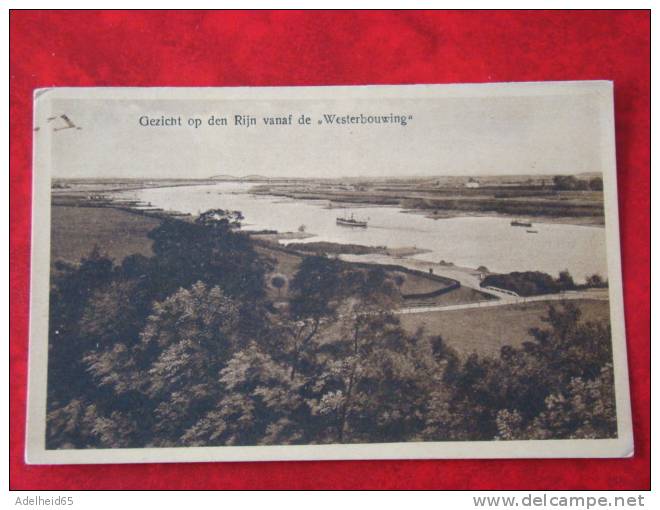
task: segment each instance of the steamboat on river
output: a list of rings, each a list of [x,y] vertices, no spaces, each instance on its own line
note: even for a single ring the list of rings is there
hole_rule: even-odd
[[[345,216],[343,217],[336,217],[336,224],[338,225],[352,227],[367,228],[367,221],[358,220],[351,214],[350,218]]]

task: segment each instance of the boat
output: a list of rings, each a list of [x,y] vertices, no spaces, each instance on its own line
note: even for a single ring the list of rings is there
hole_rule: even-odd
[[[510,224],[511,226],[528,227],[532,227],[532,223],[527,221],[516,220],[512,220]]]
[[[527,233],[536,234],[538,233],[538,230],[528,230],[530,229],[526,230]]]
[[[367,226],[367,221],[356,220],[352,214],[349,219],[349,217],[336,217],[336,223],[337,225],[353,227],[357,227],[366,228]]]

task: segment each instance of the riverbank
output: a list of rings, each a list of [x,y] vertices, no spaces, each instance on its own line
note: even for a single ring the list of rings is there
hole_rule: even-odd
[[[459,281],[462,287],[466,287],[497,298],[507,298],[506,294],[489,289],[481,288],[480,284],[482,275],[488,272],[486,268],[478,269],[466,267],[458,266],[450,262],[431,262],[405,257],[390,257],[379,254],[370,254],[366,255],[343,255],[339,257],[350,262],[355,262],[381,264],[398,264],[410,269],[429,273]]]
[[[533,224],[560,224],[604,228],[605,224],[604,220],[604,216],[564,217],[537,215],[527,219]],[[417,210],[413,209],[403,211],[403,213],[421,215],[428,219],[437,220],[465,217],[494,217],[508,219],[519,219],[519,216],[494,212],[482,213],[473,211],[466,213],[465,211],[449,210],[436,211],[429,213],[424,210]]]
[[[402,247],[392,248],[385,246],[369,246],[354,244],[319,241],[317,242],[289,242],[284,244],[289,248],[300,252],[317,254],[330,255],[352,254],[354,255],[377,254],[394,257],[408,257],[431,252],[431,250],[422,249],[415,247]]]
[[[488,298],[484,294],[467,289],[462,289],[457,281],[439,276],[433,276],[393,264],[386,265],[346,262],[356,268],[369,269],[376,266],[381,266],[395,284],[401,300],[399,306],[405,306],[418,305],[422,303],[426,305],[441,304],[461,304],[475,302]],[[272,300],[284,305],[290,297],[288,284],[293,278],[299,266],[306,254],[269,241],[259,240],[255,246],[256,251],[270,262],[272,268],[266,278],[269,288],[269,295]],[[272,278],[278,276],[284,281],[281,288],[275,289],[271,283]]]
[[[546,185],[544,180],[530,185],[525,179],[515,186],[503,179],[492,176],[489,186],[470,188],[463,187],[458,176],[447,182],[431,179],[385,182],[363,179],[358,182],[324,182],[312,180],[300,183],[262,183],[252,187],[252,193],[298,200],[325,202],[324,208],[358,208],[378,206],[395,206],[413,214],[420,214],[432,219],[453,218],[467,216],[492,216],[509,218],[528,217],[539,223],[553,223],[595,226],[604,226],[604,208],[602,191],[558,191]]]

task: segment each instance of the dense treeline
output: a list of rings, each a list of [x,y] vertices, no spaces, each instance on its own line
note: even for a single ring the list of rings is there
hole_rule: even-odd
[[[407,335],[390,311],[398,293],[384,270],[352,266],[340,261],[313,255],[304,259],[289,285],[290,303],[285,310],[274,308],[265,295],[265,277],[272,268],[254,249],[250,239],[239,231],[241,215],[214,210],[194,222],[166,221],[152,232],[154,256],[128,256],[118,266],[95,250],[77,265],[56,264],[51,288],[47,447],[52,448],[95,448],[197,445],[306,444],[310,443],[594,437],[613,437],[616,433],[609,326],[581,322],[579,310],[571,306],[549,309],[546,328],[530,331],[530,341],[519,349],[505,348],[497,359],[472,356],[463,360],[430,331]]]
[[[585,283],[581,284],[576,284],[568,269],[560,272],[556,279],[544,272],[536,271],[514,272],[503,274],[492,274],[483,278],[480,285],[485,288],[490,286],[508,290],[514,292],[520,296],[531,296],[557,293],[565,291],[578,290],[589,288],[604,288],[608,286],[607,281],[603,279],[600,275],[594,274],[586,277]]]
[[[492,286],[512,291],[521,296],[529,296],[556,293],[568,290],[574,290],[576,286],[572,277],[567,271],[561,272],[558,278],[554,278],[549,274],[537,271],[528,271],[524,272],[514,272],[506,274],[494,274],[486,276],[481,283],[482,287]]]
[[[594,177],[588,180],[584,179],[578,179],[577,177],[570,175],[558,175],[553,178],[553,184],[555,189],[563,191],[585,191],[589,190],[594,191],[603,191],[603,179],[600,177]]]

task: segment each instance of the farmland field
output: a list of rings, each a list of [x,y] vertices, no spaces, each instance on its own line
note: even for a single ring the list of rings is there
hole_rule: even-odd
[[[524,342],[530,340],[529,329],[535,327],[543,328],[545,324],[541,319],[546,315],[549,304],[545,302],[526,303],[503,306],[404,315],[400,316],[401,324],[408,332],[413,333],[420,327],[424,327],[426,333],[430,335],[441,335],[448,345],[455,349],[462,355],[466,356],[474,352],[481,355],[491,355],[496,356],[504,345],[519,346]],[[582,319],[586,321],[596,321],[609,324],[609,301],[577,300],[570,302],[577,305],[582,312]]]
[[[152,255],[151,245],[152,241],[147,237],[148,232],[160,224],[160,220],[154,218],[117,209],[100,207],[85,207],[53,206],[51,210],[51,261],[63,260],[69,262],[77,262],[92,251],[95,245],[105,254],[119,263],[125,257],[132,254]]]

